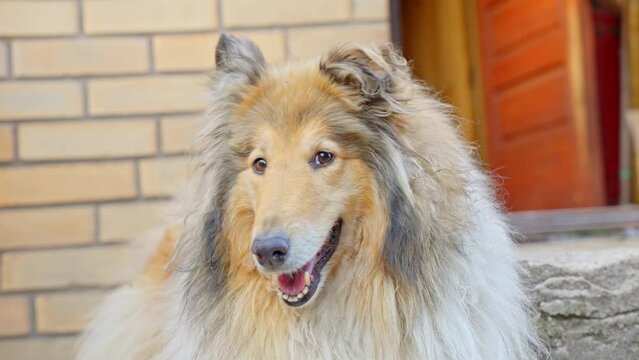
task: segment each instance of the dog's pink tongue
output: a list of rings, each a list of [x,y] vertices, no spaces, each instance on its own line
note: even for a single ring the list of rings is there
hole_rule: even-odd
[[[315,259],[312,259],[298,271],[294,273],[290,274],[282,274],[278,276],[279,290],[288,295],[295,295],[300,293],[304,288],[306,284],[305,279],[305,273],[307,272],[312,273],[315,263]]]
[[[288,295],[295,295],[301,292],[305,285],[304,271],[302,270],[292,274],[283,274],[278,276],[278,281],[280,290],[284,293]]]

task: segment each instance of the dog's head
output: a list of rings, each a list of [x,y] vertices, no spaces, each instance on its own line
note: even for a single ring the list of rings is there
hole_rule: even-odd
[[[408,108],[404,102],[418,87],[411,81],[406,62],[389,47],[369,47],[348,46],[332,50],[318,62],[292,67],[269,67],[257,46],[246,40],[222,34],[216,50],[216,72],[214,76],[215,105],[210,114],[214,119],[201,135],[203,163],[211,176],[204,178],[214,190],[205,194],[214,200],[206,207],[203,236],[207,239],[206,255],[213,266],[211,271],[257,273],[289,307],[299,307],[319,298],[321,290],[333,273],[348,271],[349,260],[361,254],[397,276],[420,277],[425,243],[420,240],[423,223],[413,197],[412,182],[421,170],[410,146],[401,139],[413,130],[403,117]]]

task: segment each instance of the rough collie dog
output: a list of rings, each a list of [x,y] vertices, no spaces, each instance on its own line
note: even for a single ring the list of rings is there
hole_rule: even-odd
[[[490,185],[456,130],[448,109],[412,78],[406,61],[389,47],[341,46],[316,61],[281,67],[267,65],[259,49],[248,40],[222,35],[217,46],[211,110],[194,147],[198,162],[198,179],[186,201],[188,209],[174,254],[171,234],[159,245],[140,278],[112,294],[100,308],[83,339],[79,359],[534,359],[538,343],[518,274],[509,232],[492,196]]]

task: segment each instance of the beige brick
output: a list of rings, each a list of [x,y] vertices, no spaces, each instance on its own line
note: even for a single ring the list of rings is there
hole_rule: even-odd
[[[61,249],[34,251],[6,252],[2,255],[1,268],[1,285],[3,290],[8,291],[61,288],[73,286],[104,286],[118,284],[130,277],[132,270],[129,266],[123,266],[123,260],[130,249],[126,246],[103,246],[96,247],[73,249]]]
[[[365,44],[374,43],[384,43],[389,41],[390,34],[387,24],[367,24],[365,25],[351,25],[328,27],[322,27],[306,28],[291,30],[289,34],[289,53],[291,57],[297,59],[318,56],[331,48],[345,43],[352,42]]]
[[[153,40],[155,56],[155,65],[158,71],[176,71],[203,70],[212,69],[214,66],[215,47],[218,36],[217,34],[190,34],[186,35],[170,35],[156,36]]]
[[[8,162],[13,160],[14,154],[14,147],[13,130],[11,126],[5,125],[0,125],[0,162]]]
[[[0,354],[3,360],[65,360],[74,359],[75,351],[76,337],[51,337],[49,338],[40,338],[16,339],[0,341]]]
[[[160,71],[179,71],[206,70],[214,68],[215,47],[218,40],[218,34],[190,34],[186,35],[163,35],[154,37],[155,60],[156,68]],[[269,62],[278,63],[284,62],[285,53],[284,35],[282,31],[272,31],[235,32],[232,34],[252,39],[260,48]]]
[[[4,0],[0,2],[0,37],[47,35],[45,36],[74,34],[78,28],[77,4],[72,1],[18,1]]]
[[[165,153],[186,153],[189,149],[194,139],[196,133],[200,127],[200,120],[195,116],[174,116],[172,117],[166,117],[161,120],[161,135],[162,151]]]
[[[137,37],[129,38],[89,38],[71,39],[19,40],[14,42],[12,50],[14,75],[18,77],[65,76],[115,74],[126,74],[143,73],[149,71],[148,42],[143,38]]]
[[[212,30],[217,27],[217,5],[215,0],[156,0],[152,2],[145,0],[112,0],[108,1],[85,1],[84,6],[84,30],[90,34],[142,33],[177,31]]]
[[[228,27],[241,26],[260,26],[306,24],[315,23],[322,23],[351,20],[351,0],[327,0],[323,1],[309,0],[286,0],[266,1],[244,0],[222,0],[222,16],[224,24]]]
[[[106,294],[104,291],[90,291],[88,292],[72,292],[37,296],[35,301],[36,319],[36,328],[39,333],[65,333],[82,331],[86,326],[88,318],[96,306],[100,304]]]
[[[5,120],[12,120],[35,119],[69,117],[76,117],[82,115],[83,111],[82,106],[82,91],[79,83],[72,81],[60,80],[62,81],[40,81],[18,82],[14,81],[4,82],[0,82],[0,121]]]
[[[74,159],[83,158],[105,158],[129,156],[137,156],[153,154],[156,150],[156,125],[153,119],[111,120],[87,121],[57,122],[20,125],[18,139],[20,158],[27,160]]]
[[[354,0],[353,7],[354,15],[355,19],[362,20],[383,20],[388,19],[390,7],[389,0]]]
[[[89,110],[92,115],[132,114],[145,114],[163,112],[177,112],[200,111],[205,107],[207,79],[200,75],[164,75],[154,77],[142,78],[98,79],[89,81]]]
[[[66,208],[59,207],[51,208],[4,210],[0,212],[0,249],[52,246],[62,246],[75,244],[90,243],[94,237],[94,211],[92,207],[83,206]]]
[[[167,222],[165,218],[169,217],[168,202],[160,202],[131,203],[117,204],[108,204],[100,206],[100,241],[120,241],[133,239],[143,234],[147,231]]]
[[[15,336],[28,334],[30,330],[30,324],[29,305],[26,298],[18,297],[0,297],[0,337],[7,336]]]
[[[180,158],[168,158],[143,160],[140,165],[141,175],[141,185],[143,195],[148,196],[172,195],[182,187],[187,181],[191,172],[191,164],[187,158],[178,157]]]
[[[6,78],[8,75],[8,60],[7,47],[4,43],[0,42],[0,78]]]
[[[71,164],[51,165],[5,168],[0,171],[0,206],[24,205],[73,202],[132,198],[135,194],[134,171],[131,163],[104,163],[102,164]]]

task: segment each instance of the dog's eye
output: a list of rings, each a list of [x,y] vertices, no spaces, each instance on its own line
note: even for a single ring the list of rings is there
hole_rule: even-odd
[[[252,168],[255,173],[260,175],[264,174],[265,171],[267,167],[267,163],[265,159],[263,158],[257,158],[253,163]]]
[[[332,153],[324,151],[319,151],[314,157],[312,162],[313,166],[317,167],[321,167],[329,165],[334,159],[334,155]]]

